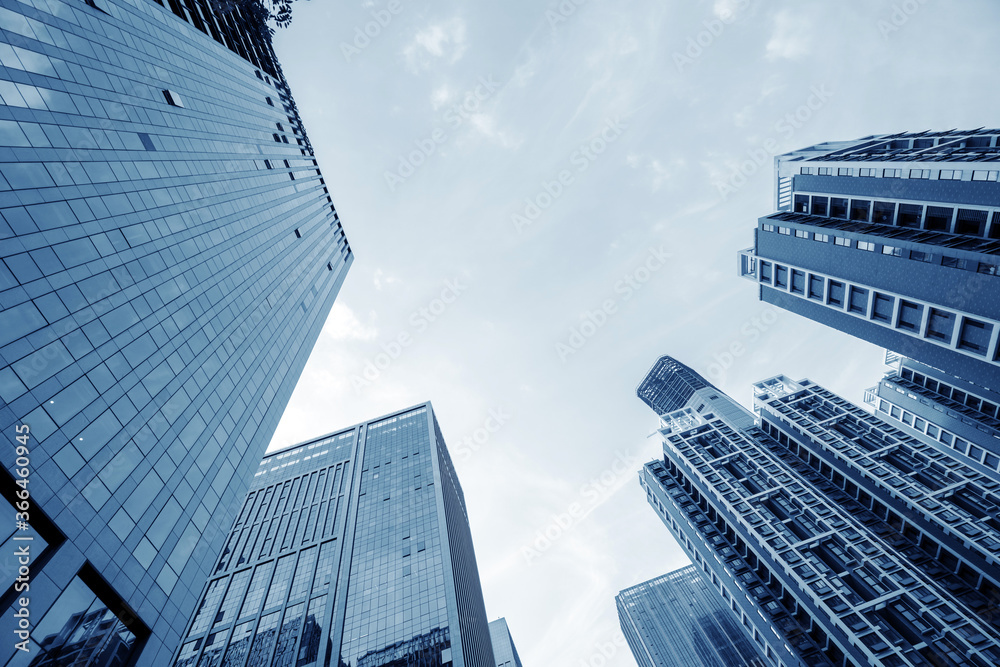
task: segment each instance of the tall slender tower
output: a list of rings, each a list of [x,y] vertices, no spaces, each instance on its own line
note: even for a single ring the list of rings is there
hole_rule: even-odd
[[[302,667],[329,665],[372,667],[387,665],[495,667],[464,497],[429,402],[267,455],[259,465],[251,488],[204,591],[174,664],[178,667],[200,665]]]
[[[0,8],[0,428],[10,446],[3,447],[0,492],[12,505],[4,535],[0,631],[12,640],[0,645],[0,664],[133,664],[159,667],[169,663],[249,483],[352,262],[351,252],[264,27],[245,4],[215,11],[203,0],[109,0],[22,2],[12,0]],[[30,550],[21,572],[8,566],[16,547]],[[28,516],[23,525],[14,523],[15,506]]]
[[[505,618],[501,618],[489,623],[489,627],[494,655],[494,659],[496,667],[523,667],[516,648],[514,644]]]
[[[753,247],[740,253],[740,274],[758,284],[760,299],[871,342],[992,391],[1000,391],[1000,144],[1000,128],[969,131],[929,132],[871,136],[856,141],[819,144],[775,158],[777,212],[759,219]]]
[[[721,413],[684,408],[660,416],[665,458],[647,463],[639,477],[648,501],[772,665],[988,667],[1000,663],[1000,617],[995,613],[1000,597],[1000,529],[995,518],[1000,506],[1000,482],[967,464],[959,454],[922,441],[809,381],[779,376],[754,384],[756,423],[748,426],[732,422]],[[656,365],[645,382],[668,381],[655,379]],[[736,403],[723,395],[717,400]]]
[[[767,664],[754,643],[740,628],[737,621],[715,588],[709,584],[693,564],[621,591],[616,597],[616,604],[623,633],[638,664],[642,667],[763,667]]]

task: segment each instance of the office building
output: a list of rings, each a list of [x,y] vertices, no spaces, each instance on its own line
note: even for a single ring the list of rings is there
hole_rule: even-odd
[[[1000,162],[999,129],[987,130],[909,133],[865,137],[859,141],[826,143],[776,157],[776,212],[759,219],[753,247],[740,253],[740,274],[758,284],[760,299],[891,350],[990,391],[1000,391]]]
[[[995,613],[1000,596],[1000,528],[995,520],[1000,507],[1000,483],[969,464],[954,451],[928,444],[809,381],[779,376],[754,384],[755,425],[739,427],[713,411],[696,412],[688,406],[660,416],[665,458],[645,464],[639,478],[654,509],[772,665],[986,667],[1000,663],[1000,616]]]
[[[501,618],[489,623],[489,627],[494,657],[494,662],[497,667],[522,667],[522,665],[508,627],[505,618]]]
[[[0,647],[0,665],[67,664],[71,656],[103,646],[95,664],[169,665],[241,501],[353,259],[266,33],[239,5],[213,12],[202,0],[109,0],[22,2],[12,0],[0,7],[0,400],[0,427],[11,446],[3,447],[0,493],[14,504],[24,468],[31,497],[30,634],[25,653],[8,641]],[[0,606],[0,632],[14,639],[18,593],[7,569]],[[15,426],[28,426],[28,466],[17,465]],[[15,531],[13,507],[3,550],[10,555],[27,531]]]
[[[616,601],[621,628],[639,667],[762,667],[767,664],[755,645],[740,628],[730,609],[724,605],[718,591],[710,587],[693,564],[619,592]]]
[[[455,667],[494,667],[490,638],[463,494],[431,406],[427,403],[272,453],[264,458],[204,591],[175,663],[176,667],[211,664],[229,667],[307,667],[333,665],[352,667],[451,665]]]

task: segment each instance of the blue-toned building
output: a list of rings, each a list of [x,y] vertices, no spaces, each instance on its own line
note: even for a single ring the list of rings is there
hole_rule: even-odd
[[[722,413],[684,409],[659,415],[664,457],[646,464],[639,477],[650,504],[771,666],[989,667],[1000,663],[1000,617],[995,613],[1000,597],[1000,527],[995,519],[1000,508],[1000,483],[954,450],[922,440],[809,381],[779,376],[754,384],[754,423],[749,426],[730,422]]]
[[[19,598],[10,556],[27,535],[30,541],[30,638],[22,652],[9,640],[0,647],[0,665],[130,664],[159,667],[170,663],[256,469],[348,270],[353,257],[266,33],[238,2],[214,13],[203,0],[31,0],[0,1],[0,427],[4,435],[0,494],[15,504],[23,468],[31,496],[29,530],[17,530],[12,506],[3,529],[0,634],[13,639]],[[15,447],[21,425],[29,427],[27,466],[18,465]]]
[[[821,144],[776,157],[775,213],[759,219],[753,247],[740,253],[740,274],[757,283],[760,299],[886,348],[991,391],[1000,391],[1000,162],[999,128],[968,131],[928,132],[872,136],[856,141]]]
[[[876,414],[897,428],[925,442],[960,456],[967,464],[1000,479],[1000,420],[998,414],[1000,395],[908,358],[892,358],[891,368],[876,386],[866,391],[866,401],[877,410]]]
[[[489,623],[489,627],[494,657],[494,662],[497,667],[523,667],[512,638],[505,618],[500,618]]]
[[[710,587],[693,564],[621,591],[615,598],[621,628],[639,667],[763,667],[767,664],[755,645],[740,628],[735,618],[715,588]]]
[[[226,667],[413,666],[494,667],[489,631],[463,494],[430,403],[425,403],[267,455],[259,465],[247,496],[202,595],[194,618],[186,633],[174,666],[219,665]]]

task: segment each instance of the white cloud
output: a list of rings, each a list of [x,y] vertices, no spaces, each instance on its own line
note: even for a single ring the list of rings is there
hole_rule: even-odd
[[[502,131],[497,129],[495,117],[490,114],[478,113],[470,116],[470,122],[479,134],[504,148],[512,149],[520,146],[521,140],[510,137],[508,133]]]
[[[381,290],[383,286],[387,286],[399,282],[399,280],[393,276],[388,275],[380,268],[375,270],[373,277],[373,284],[377,290]]]
[[[324,333],[334,340],[374,340],[378,334],[378,328],[374,325],[375,315],[371,313],[367,324],[362,322],[349,307],[338,301],[334,304],[331,315],[324,329]]]
[[[404,54],[411,71],[417,71],[429,68],[436,59],[442,59],[449,64],[454,63],[461,59],[467,49],[465,20],[455,17],[446,21],[430,25],[416,34],[413,40],[404,49]]]
[[[788,59],[793,60],[798,59],[810,52],[810,47],[812,28],[812,23],[801,14],[795,15],[788,11],[782,11],[775,16],[773,33],[766,46],[766,56],[769,60]]]
[[[437,110],[449,102],[453,98],[453,93],[447,85],[442,85],[431,92],[431,102],[434,109]]]

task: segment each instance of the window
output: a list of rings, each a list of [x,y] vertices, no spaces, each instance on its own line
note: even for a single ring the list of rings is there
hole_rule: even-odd
[[[834,243],[839,246],[851,247],[851,240],[847,238],[841,237],[834,237]]]
[[[883,178],[902,178],[902,169],[883,169]]]
[[[875,244],[872,242],[859,241],[857,245],[858,249],[873,252],[875,248]]]
[[[869,218],[869,214],[871,206],[871,202],[866,200],[851,200],[850,220],[863,221],[867,222]]]
[[[766,232],[774,232],[776,227],[772,224],[763,224],[762,226],[762,230]]]
[[[979,210],[959,209],[957,216],[955,228],[955,233],[977,236],[983,236],[986,230],[987,216],[987,211],[983,210]]]
[[[859,170],[859,176],[864,177],[876,177],[876,170],[872,168],[863,168]]]
[[[951,227],[951,222],[954,209],[945,207],[928,206],[927,209],[924,228],[928,230],[945,231],[949,231]]]
[[[778,287],[787,288],[787,268],[776,264],[775,281],[775,285]]]
[[[962,170],[941,170],[939,174],[939,180],[961,180],[963,174]]]
[[[805,294],[805,273],[801,271],[792,269],[791,289],[792,293]]]
[[[919,332],[924,306],[905,300],[901,300],[897,323],[898,328],[914,332]]]
[[[909,172],[909,179],[930,179],[930,170],[912,169]]]
[[[846,168],[842,167],[837,169],[837,176],[853,176],[853,168]]]
[[[180,97],[177,93],[170,90],[162,90],[163,95],[166,101],[169,105],[181,108],[184,108],[184,105]]]
[[[929,253],[918,251],[910,251],[910,259],[912,260],[926,262],[932,262],[933,258],[933,255]]]
[[[931,308],[929,313],[928,326],[926,337],[948,342],[951,340],[954,327],[955,315],[949,312]]]
[[[890,322],[892,319],[893,310],[895,299],[887,295],[876,293],[874,297],[874,302],[873,306],[872,319],[884,322]]]
[[[882,255],[888,255],[898,257],[902,257],[902,249],[897,247],[889,246],[882,246]]]
[[[812,214],[817,215],[826,216],[828,212],[828,197],[812,196],[811,201]]]
[[[831,168],[829,167],[821,167],[819,168],[818,169],[818,174],[821,175],[831,175]]]
[[[850,288],[849,305],[849,311],[856,313],[863,314],[867,314],[868,298],[868,290],[859,287],[851,286]]]
[[[830,280],[829,283],[828,303],[839,307],[843,305],[843,303],[845,288],[844,284],[838,281]]]
[[[972,176],[972,181],[997,181],[998,174],[999,172],[995,170],[990,171],[982,170],[974,170]]]
[[[813,275],[809,275],[809,292],[808,297],[814,299],[822,301],[824,294],[824,277]]]
[[[787,227],[779,227],[778,229],[778,233],[782,235],[791,235],[791,229]]]
[[[794,211],[800,213],[808,213],[809,195],[800,195],[796,194],[794,198]]]
[[[772,278],[772,266],[770,262],[761,261],[759,265],[759,273],[761,282],[765,282],[770,283]]]
[[[953,257],[943,256],[941,261],[942,265],[947,267],[954,268],[965,269],[969,263],[965,260],[956,258]]]
[[[831,204],[830,217],[837,218],[846,219],[848,211],[848,200],[841,198],[831,198]]]
[[[1000,275],[1000,271],[998,271],[998,267],[996,265],[988,264],[980,262],[978,263],[977,272],[982,274],[993,275]]]
[[[882,224],[892,225],[895,217],[895,203],[889,202],[882,202],[876,201],[874,204],[874,213],[872,218],[872,222]]]
[[[797,230],[799,229],[795,230],[795,237],[799,238],[808,239],[809,237],[809,232],[802,230]]]
[[[959,333],[959,337],[958,348],[962,349],[982,355],[986,354],[993,327],[992,325],[970,318],[964,318]]]
[[[923,210],[922,205],[912,204],[900,204],[898,214],[898,225],[902,227],[915,228],[919,228],[920,226]]]
[[[823,243],[829,242],[830,237],[826,234],[815,233],[813,236],[813,240],[819,242],[825,242]]]
[[[800,170],[800,174],[805,175],[812,175],[813,173],[813,168],[809,167],[801,167]]]

